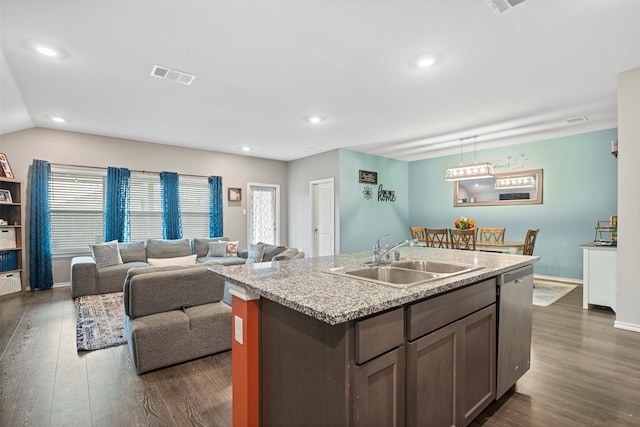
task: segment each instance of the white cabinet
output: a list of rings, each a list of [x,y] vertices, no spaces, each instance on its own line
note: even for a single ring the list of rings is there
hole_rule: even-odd
[[[604,306],[610,307],[615,313],[616,309],[617,279],[617,248],[609,246],[599,246],[592,244],[582,245],[583,251],[583,308],[587,310],[589,304]]]

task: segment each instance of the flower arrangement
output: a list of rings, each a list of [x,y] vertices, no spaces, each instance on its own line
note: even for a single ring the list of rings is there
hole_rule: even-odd
[[[457,229],[470,229],[474,228],[475,224],[475,220],[466,218],[467,217],[461,216],[460,218],[454,221],[454,224]]]

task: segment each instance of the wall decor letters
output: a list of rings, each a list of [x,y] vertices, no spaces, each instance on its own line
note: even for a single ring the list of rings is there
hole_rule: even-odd
[[[395,190],[384,190],[382,184],[380,184],[378,188],[378,201],[392,202],[396,202],[396,199]]]

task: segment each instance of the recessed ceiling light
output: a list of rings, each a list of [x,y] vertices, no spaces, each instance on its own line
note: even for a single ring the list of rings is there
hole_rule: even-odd
[[[428,68],[434,65],[436,61],[434,57],[426,55],[422,55],[417,58],[415,62],[417,67],[422,68]]]
[[[251,148],[247,146],[245,146],[240,149],[245,152],[251,151]]]
[[[313,124],[318,124],[324,121],[326,119],[322,117],[317,115],[313,115],[308,117],[308,121]]]
[[[51,48],[44,46],[36,46],[35,48],[37,52],[43,55],[53,57],[58,55],[57,51]]]
[[[51,120],[58,123],[62,123],[66,122],[66,119],[62,117],[57,116],[53,116],[52,115]]]

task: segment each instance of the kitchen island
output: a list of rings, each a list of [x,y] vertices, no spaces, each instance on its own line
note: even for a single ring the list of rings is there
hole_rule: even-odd
[[[507,273],[530,267],[539,257],[533,257],[415,247],[400,248],[401,258],[475,265],[480,269],[402,289],[328,273],[332,268],[357,269],[372,258],[370,252],[248,265],[211,268],[212,273],[230,283],[233,297],[234,336],[233,345],[233,425],[420,425],[429,420],[430,425],[465,425],[495,398],[496,322],[496,288],[498,280]]]

